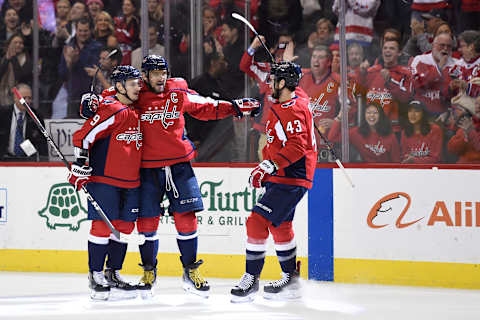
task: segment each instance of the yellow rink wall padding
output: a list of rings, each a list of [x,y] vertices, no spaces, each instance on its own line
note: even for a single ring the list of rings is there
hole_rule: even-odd
[[[33,250],[16,250],[4,249],[0,251],[0,271],[33,272],[49,272],[88,273],[88,255],[86,251]],[[240,278],[245,271],[245,257],[240,255],[230,255],[200,254],[197,259],[203,259],[204,263],[200,268],[202,275],[207,278],[211,277],[220,278]],[[157,256],[158,262],[158,274],[161,276],[181,276],[182,272],[182,268],[178,254],[172,254],[162,253]],[[124,263],[123,270],[124,274],[143,274],[142,268],[137,265],[141,262],[139,252],[128,252]],[[279,279],[281,271],[277,258],[272,256],[267,256],[262,274],[262,279]],[[307,278],[308,272],[308,262],[306,258],[299,257],[298,260],[302,262],[301,275],[303,278]]]
[[[334,258],[334,282],[355,283],[384,284],[389,285],[399,285],[422,286],[470,289],[480,289],[480,265],[476,264],[452,263],[428,262],[406,261],[379,260],[346,259]]]

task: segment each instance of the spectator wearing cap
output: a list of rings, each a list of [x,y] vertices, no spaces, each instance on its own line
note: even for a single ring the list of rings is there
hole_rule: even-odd
[[[401,163],[437,163],[442,162],[443,132],[441,128],[436,124],[429,122],[428,112],[424,104],[420,101],[416,100],[412,100],[408,105],[407,110],[407,120],[404,124],[401,136]]]
[[[422,15],[427,15],[429,14],[445,20],[447,15],[447,11],[450,7],[450,0],[413,0],[411,6],[411,19],[415,19],[420,22]]]
[[[449,91],[449,85],[452,80],[450,71],[451,72],[458,61],[451,57],[453,42],[452,37],[448,34],[443,33],[434,38],[432,52],[416,56],[411,63],[411,68],[413,76],[413,85],[415,97],[426,105],[428,112],[433,116],[437,116],[447,111],[451,95]]]
[[[480,97],[474,99],[465,95],[458,95],[452,99],[452,106],[454,109],[454,115],[453,119],[457,129],[455,134],[448,142],[447,148],[448,152],[457,156],[458,156],[457,163],[480,163]]]
[[[432,43],[435,36],[435,33],[440,25],[444,24],[445,20],[441,19],[439,15],[427,14],[421,14],[417,19],[412,17],[410,26],[411,28],[411,36],[408,40],[403,49],[404,52],[413,57],[428,52],[432,50]]]
[[[88,10],[89,13],[92,20],[95,21],[96,17],[103,9],[104,5],[102,0],[87,0],[86,3]]]

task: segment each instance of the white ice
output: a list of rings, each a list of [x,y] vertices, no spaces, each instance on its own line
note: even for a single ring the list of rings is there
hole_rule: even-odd
[[[71,320],[81,319],[120,320],[188,319],[201,320],[286,320],[315,319],[327,320],[334,319],[429,320],[480,319],[480,290],[465,290],[430,288],[348,284],[341,284],[303,280],[303,298],[293,301],[272,301],[263,299],[260,293],[253,303],[230,304],[229,290],[239,279],[208,279],[212,288],[210,297],[206,299],[186,294],[182,291],[180,279],[161,277],[157,279],[156,294],[150,301],[141,299],[94,302],[90,300],[86,275],[74,274],[30,273],[0,272],[0,319]],[[137,279],[131,276],[126,277],[132,281]]]

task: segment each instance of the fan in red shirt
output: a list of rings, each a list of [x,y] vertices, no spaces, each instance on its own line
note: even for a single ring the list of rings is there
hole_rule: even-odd
[[[400,162],[400,148],[397,140],[395,136],[392,132],[391,124],[380,105],[374,102],[370,102],[367,106],[362,120],[360,126],[349,129],[349,134],[350,142],[358,151],[363,161],[368,162],[381,163]],[[340,122],[340,117],[337,116],[328,135],[328,139],[333,142],[337,142],[341,141]]]
[[[100,205],[116,229],[122,233],[128,234],[132,232],[139,208],[140,164],[141,158],[142,136],[140,129],[139,115],[132,105],[138,98],[140,91],[140,71],[130,66],[119,66],[111,73],[111,79],[117,91],[117,95],[103,99],[95,113],[88,114],[89,117],[80,130],[74,132],[73,141],[76,159],[72,164],[69,182],[78,189],[88,182],[86,187]],[[118,289],[126,296],[136,297],[136,286],[130,284],[122,279],[119,273],[122,267],[128,245],[113,235],[107,225],[99,216],[89,201],[88,206],[88,218],[93,220],[88,241],[89,271],[89,284],[92,299],[108,299],[111,287]],[[104,275],[103,270],[107,252],[108,256]],[[86,114],[81,110],[82,117]]]
[[[300,296],[299,270],[301,266],[296,263],[296,245],[292,223],[295,212],[295,208],[306,192],[312,185],[317,156],[313,122],[313,118],[308,106],[309,102],[303,90],[297,87],[301,74],[301,70],[299,66],[291,62],[272,63],[270,75],[270,88],[272,92],[272,97],[278,101],[273,105],[267,116],[266,131],[267,143],[263,149],[263,160],[252,172],[249,179],[250,185],[256,188],[265,187],[265,192],[261,198],[254,207],[246,223],[247,234],[246,255],[246,270],[238,285],[231,290],[232,302],[241,302],[252,301],[259,289],[259,279],[264,263],[269,233],[273,236],[278,259],[282,270],[282,279],[270,283],[264,286],[264,297],[270,298],[279,297],[287,297],[294,298]]]
[[[401,137],[401,163],[437,163],[442,162],[443,133],[441,128],[437,125],[429,122],[426,107],[423,103],[417,100],[413,100],[408,105],[407,113],[408,121],[404,126]]]

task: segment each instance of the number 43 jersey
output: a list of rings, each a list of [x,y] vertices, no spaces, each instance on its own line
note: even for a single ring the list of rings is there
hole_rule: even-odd
[[[275,162],[279,167],[278,174],[266,177],[266,181],[277,183],[302,186],[307,188],[311,188],[317,159],[317,146],[315,138],[312,114],[308,107],[309,100],[307,95],[302,89],[297,87],[295,91],[295,96],[291,99],[282,103],[274,103],[267,117],[266,128],[266,134],[267,142],[262,152],[264,160],[270,160]]]
[[[142,135],[140,131],[140,125],[138,112],[133,107],[125,105],[118,101],[112,95],[103,99],[99,106],[96,114],[85,122],[82,127],[73,134],[73,146],[89,150],[89,165],[93,168],[92,173],[91,182],[103,183],[123,188],[131,188],[138,187],[140,183],[139,171],[140,167],[142,146]]]

